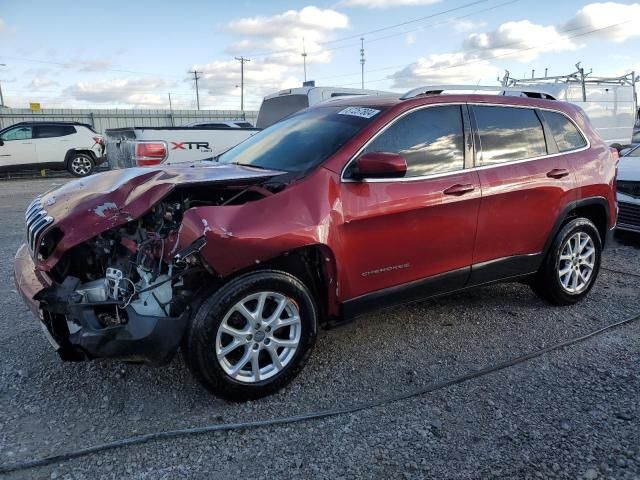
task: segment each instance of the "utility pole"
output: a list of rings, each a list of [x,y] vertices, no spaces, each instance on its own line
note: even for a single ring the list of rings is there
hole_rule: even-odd
[[[307,53],[306,53],[304,37],[303,38],[303,51],[301,55],[303,58],[304,78],[304,82],[307,82],[306,62]]]
[[[199,77],[198,74],[203,72],[199,72],[196,70],[189,72],[192,73],[194,76],[196,92],[197,106],[197,110],[200,110],[199,96],[198,81]]]
[[[581,80],[582,90],[583,101],[586,102],[586,91],[585,78],[584,69],[585,68],[581,67],[581,62],[579,62],[575,65],[578,70],[578,72],[580,75]]]
[[[171,98],[171,94],[169,91],[168,95],[169,103],[170,111],[172,111],[172,103]]]
[[[4,107],[5,106],[3,97],[1,85],[1,80],[0,83],[0,107]],[[6,64],[0,64],[0,67],[2,67],[6,66]]]
[[[241,65],[241,86],[240,84],[241,90],[241,111],[244,112],[244,64],[247,62],[252,61],[242,56],[239,57],[235,57],[235,59],[239,61]]]
[[[364,89],[364,74],[365,56],[364,43],[364,39],[362,36],[361,38],[360,60],[361,66],[361,88]]]

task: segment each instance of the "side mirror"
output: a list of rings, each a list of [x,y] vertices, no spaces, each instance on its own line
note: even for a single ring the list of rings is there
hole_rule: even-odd
[[[385,152],[368,152],[357,159],[353,171],[353,177],[357,179],[376,178],[400,178],[404,177],[407,171],[407,164],[405,159],[400,154]]]

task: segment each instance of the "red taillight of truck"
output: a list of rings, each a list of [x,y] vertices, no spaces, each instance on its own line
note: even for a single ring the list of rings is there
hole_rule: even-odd
[[[95,143],[95,144],[103,146],[105,145],[103,137],[101,135],[97,135],[97,136],[92,137]]]
[[[157,165],[163,162],[167,157],[167,146],[165,142],[139,142],[135,144],[135,159],[137,166],[148,166]]]

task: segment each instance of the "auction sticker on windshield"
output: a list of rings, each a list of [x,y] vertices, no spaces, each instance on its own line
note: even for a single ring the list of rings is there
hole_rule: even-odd
[[[371,118],[381,111],[376,109],[371,108],[361,107],[348,107],[338,112],[338,114],[356,116],[364,118]]]

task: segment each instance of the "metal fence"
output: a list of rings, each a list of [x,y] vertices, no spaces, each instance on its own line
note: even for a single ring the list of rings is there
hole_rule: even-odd
[[[245,120],[255,125],[257,111],[219,110],[182,110],[148,109],[44,109],[37,111],[26,109],[4,108],[0,107],[0,129],[22,121],[74,121],[91,124],[100,134],[109,128],[136,127],[155,127],[180,126],[190,122],[201,121]]]

